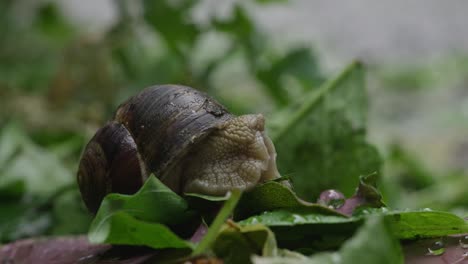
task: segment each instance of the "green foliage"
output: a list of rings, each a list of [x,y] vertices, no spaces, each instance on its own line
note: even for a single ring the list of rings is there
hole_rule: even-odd
[[[276,116],[271,123],[272,137],[276,144],[278,153],[278,166],[283,174],[292,175],[293,184],[300,197],[307,199],[316,199],[322,190],[333,188],[339,190],[348,195],[352,194],[358,181],[358,176],[380,171],[381,159],[374,146],[366,142],[365,135],[366,130],[367,98],[364,82],[364,70],[360,64],[354,63],[349,66],[337,77],[324,84],[319,88],[306,93],[302,105],[294,106]]]
[[[356,224],[372,215],[377,215],[384,216],[391,225],[394,237],[401,239],[413,239],[417,238],[442,236],[450,234],[457,234],[466,232],[468,225],[463,219],[451,213],[432,211],[390,211],[386,208],[378,210],[368,210],[356,213],[353,217],[347,218],[342,216],[332,215],[327,215],[296,209],[270,211],[247,219],[240,222],[241,224],[246,225],[259,223],[271,227],[298,226],[298,234],[304,234],[305,230],[308,234],[317,233],[323,233],[319,230],[323,224],[331,225],[335,224],[343,226],[343,223],[349,223],[351,228]],[[293,233],[295,232],[292,227],[288,232]],[[308,225],[306,228],[302,225]]]
[[[106,243],[136,245],[144,245],[156,248],[185,248],[190,246],[164,225],[175,227],[179,225],[189,223],[196,219],[196,214],[188,209],[188,204],[180,197],[173,192],[152,175],[135,195],[108,194],[103,201],[96,216],[91,225],[89,233],[89,240],[95,243]],[[181,235],[187,230],[178,230]]]
[[[270,36],[257,25],[245,3],[235,3],[227,16],[209,16],[202,25],[191,18],[199,1],[142,0],[142,12],[133,12],[136,1],[115,1],[119,16],[109,30],[91,35],[73,26],[53,3],[39,4],[37,9],[29,10],[31,17],[27,20],[14,12],[28,1],[0,1],[0,166],[0,243],[33,236],[83,234],[88,230],[91,242],[124,245],[143,245],[159,250],[168,248],[177,250],[177,256],[168,258],[216,256],[228,263],[374,263],[379,262],[402,263],[402,254],[398,241],[451,235],[468,231],[467,222],[452,213],[426,210],[395,210],[389,208],[414,208],[430,206],[449,210],[457,206],[466,212],[468,197],[464,172],[455,172],[438,177],[401,146],[393,146],[387,159],[392,177],[381,180],[382,157],[366,138],[368,105],[369,101],[365,83],[365,67],[357,62],[352,63],[334,78],[327,78],[314,51],[303,44],[282,50],[270,45]],[[246,193],[234,191],[223,198],[195,194],[176,195],[152,176],[135,195],[109,194],[93,221],[84,208],[74,179],[81,149],[97,128],[109,118],[115,106],[144,87],[155,83],[183,83],[205,91],[227,105],[235,113],[255,112],[266,109],[268,132],[277,147],[279,168],[284,178],[263,184]],[[419,69],[382,77],[387,86],[423,86],[433,81],[435,75]],[[337,189],[348,197],[343,204],[329,205],[312,203],[324,189]],[[235,75],[235,85],[219,75],[235,64],[245,72],[242,76]],[[203,43],[212,36],[222,38],[222,43]],[[262,4],[286,1],[256,0]],[[193,239],[205,227],[206,234]],[[292,190],[285,178],[291,179]],[[465,60],[455,66],[466,65]],[[384,201],[391,206],[384,209]]]
[[[145,221],[139,220],[133,217],[129,214],[125,212],[115,212],[105,222],[101,222],[97,225],[93,225],[89,235],[89,240],[94,243],[107,243],[119,245],[129,245],[148,246],[156,249],[169,248],[190,248],[190,244],[181,239],[168,228],[165,225],[157,223],[149,223]]]
[[[367,220],[365,224],[361,227],[353,238],[343,244],[339,251],[331,253],[321,253],[308,257],[301,255],[287,255],[274,258],[256,257],[253,258],[253,263],[258,264],[274,263],[295,264],[305,263],[330,264],[361,263],[403,263],[403,258],[402,251],[398,242],[392,236],[391,230],[385,220],[379,217],[374,217]],[[379,238],[373,239],[370,243],[369,238]]]
[[[277,248],[274,235],[267,227],[260,225],[239,226],[235,224],[225,225],[221,231],[220,231],[213,248],[214,253],[225,261],[225,263],[250,263],[251,255],[261,255],[267,257],[274,257],[277,253]]]
[[[384,208],[375,209],[362,207],[354,213],[352,217],[347,217],[329,209],[316,210],[321,205],[302,203],[291,191],[287,192],[277,187],[287,188],[277,182],[270,182],[255,188],[240,201],[240,193],[234,190],[192,253],[194,257],[204,254],[212,254],[223,259],[227,263],[246,263],[264,260],[281,261],[290,259],[282,254],[280,248],[286,248],[313,255],[311,260],[336,261],[337,257],[332,255],[342,255],[342,261],[346,262],[355,259],[354,255],[368,247],[365,256],[360,256],[365,262],[384,256],[391,261],[401,260],[401,251],[397,240],[444,236],[468,232],[468,222],[450,213],[424,210],[418,211],[395,211]],[[109,194],[105,199],[90,229],[89,238],[92,242],[131,245],[145,245],[156,249],[167,248],[192,248],[192,244],[181,238],[182,226],[190,226],[201,221],[194,221],[194,213],[183,199],[168,189],[156,177],[151,177],[137,194],[130,195]],[[247,197],[254,192],[256,198],[275,203],[284,195],[287,201],[292,194],[295,199],[283,204],[281,209],[266,208],[264,212],[250,217],[237,223],[230,221],[225,222],[228,216],[233,213],[236,206],[241,207],[246,205],[252,197]],[[212,203],[219,203],[219,200],[204,196],[196,196]],[[322,250],[341,249],[335,253],[326,253]],[[263,258],[252,258],[255,254]],[[375,242],[371,237],[379,237]]]
[[[170,50],[179,56],[185,56],[187,52],[196,41],[201,32],[197,25],[189,21],[186,16],[197,1],[178,1],[177,4],[172,4],[168,1],[154,1],[146,0],[144,2],[145,18],[154,29],[159,32],[164,39]]]
[[[288,187],[280,183],[270,181],[257,187],[252,191],[245,194],[242,198],[235,212],[235,217],[238,219],[242,219],[250,215],[266,211],[289,208],[301,209],[308,212],[315,212],[323,214],[329,214],[333,215],[340,214],[327,207],[317,204],[304,201],[298,198],[294,192]]]
[[[36,236],[42,234],[74,234],[86,231],[91,220],[81,204],[81,199],[74,184],[74,179],[69,169],[62,161],[56,153],[48,151],[31,141],[18,124],[10,123],[0,131],[0,195],[1,199],[0,208],[1,212],[0,223],[0,241],[8,241],[27,236]],[[76,223],[68,221],[70,216],[75,216]]]

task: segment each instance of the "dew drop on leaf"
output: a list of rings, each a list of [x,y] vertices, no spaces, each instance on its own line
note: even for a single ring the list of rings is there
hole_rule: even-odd
[[[460,246],[465,249],[467,249],[468,247],[468,235],[464,235],[466,236],[462,236],[459,240]]]
[[[336,209],[340,208],[344,204],[345,200],[345,196],[340,192],[336,190],[332,189],[330,189],[322,192],[317,202],[320,204],[327,206],[331,208]]]
[[[441,241],[435,241],[428,249],[429,255],[432,255],[437,256],[442,255],[445,251],[445,246],[443,242]]]
[[[297,214],[293,214],[292,217],[293,218],[292,221],[294,223],[302,223],[306,221],[306,219],[302,216]]]

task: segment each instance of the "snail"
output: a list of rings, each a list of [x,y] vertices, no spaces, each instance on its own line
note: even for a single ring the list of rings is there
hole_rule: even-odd
[[[227,111],[225,107],[206,94],[190,87],[178,85],[160,85],[149,87],[127,100],[118,107],[112,120],[98,130],[86,146],[81,158],[77,175],[78,184],[85,204],[91,212],[96,212],[105,195],[112,192],[127,194],[135,193],[141,187],[148,176],[153,173],[167,186],[176,193],[193,193],[220,196],[233,189],[249,190],[259,183],[280,177],[276,166],[276,154],[275,147],[265,131],[265,120],[262,114],[252,114],[236,116]]]

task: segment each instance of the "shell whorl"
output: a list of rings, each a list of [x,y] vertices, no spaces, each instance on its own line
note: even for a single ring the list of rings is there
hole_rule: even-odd
[[[139,156],[135,142],[128,131],[123,125],[116,122],[110,122],[100,129],[97,132],[87,145],[81,159],[78,171],[77,178],[79,186],[84,202],[91,212],[96,212],[101,202],[105,195],[111,192],[116,192],[124,194],[131,194],[136,192],[142,185],[147,175],[140,156]]]

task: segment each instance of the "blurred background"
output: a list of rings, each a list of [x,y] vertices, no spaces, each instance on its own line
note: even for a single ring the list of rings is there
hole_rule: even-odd
[[[468,31],[466,13],[468,3],[464,1],[393,1],[385,3],[368,0],[356,0],[343,2],[300,0],[259,0],[255,1],[185,0],[132,1],[116,0],[0,0],[0,243],[31,236],[86,233],[91,218],[82,205],[75,181],[75,175],[81,151],[94,132],[111,117],[114,109],[125,99],[151,84],[180,83],[208,92],[235,113],[261,112],[273,119],[302,100],[303,96],[318,87],[355,59],[364,62],[366,91],[339,112],[313,119],[299,133],[299,141],[288,138],[278,144],[279,171],[301,184],[296,190],[302,198],[313,201],[323,188],[336,188],[333,180],[340,174],[357,175],[379,171],[381,188],[388,206],[395,208],[429,208],[452,211],[466,217],[468,210],[468,179]],[[341,120],[349,109],[363,117],[358,130]],[[321,139],[324,123],[328,130],[338,127],[331,137],[327,132],[327,145]],[[340,188],[349,196],[355,186]],[[356,168],[341,166],[347,162],[356,164]]]

